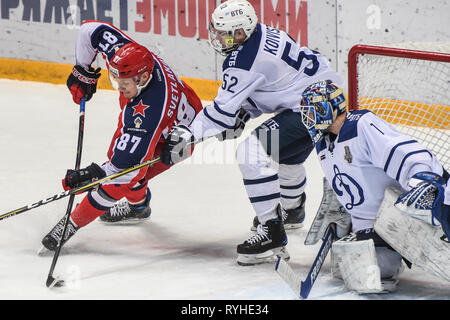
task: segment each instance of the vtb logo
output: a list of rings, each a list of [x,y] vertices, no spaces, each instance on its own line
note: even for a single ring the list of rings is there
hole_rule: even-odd
[[[239,10],[234,10],[230,12],[231,16],[234,17],[239,15],[243,15],[243,10],[241,9],[237,9]]]

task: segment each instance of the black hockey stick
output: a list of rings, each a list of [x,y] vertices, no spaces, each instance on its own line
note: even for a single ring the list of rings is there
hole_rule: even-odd
[[[22,213],[49,203],[54,201],[59,200],[68,196],[74,195],[88,191],[107,181],[112,180],[134,171],[138,170],[147,166],[151,166],[156,163],[160,161],[160,156],[157,156],[144,162],[128,168],[121,171],[117,173],[110,175],[98,180],[94,181],[73,189],[67,190],[49,197],[42,199],[38,201],[14,210],[5,213],[0,215],[0,221]],[[193,143],[194,145],[203,141],[210,138],[203,138]]]
[[[47,277],[46,284],[47,288],[51,288],[54,286],[59,287],[63,285],[64,281],[62,280],[58,280],[53,277],[53,272],[55,268],[61,249],[63,241],[62,241],[66,232],[68,224],[72,210],[75,194],[71,194],[68,203],[65,216],[65,220],[61,237],[58,241],[57,247],[55,251],[50,269]],[[79,124],[78,131],[78,138],[76,159],[75,166],[75,171],[80,169],[83,141],[84,130],[85,110],[85,98],[82,98],[80,102]]]
[[[123,170],[115,174],[110,175],[106,177],[92,182],[82,186],[59,193],[22,207],[8,212],[0,215],[0,220],[2,220],[22,213],[41,206],[66,197],[72,195],[74,195],[88,191],[107,181],[112,180],[136,170],[138,170],[144,167],[152,165],[160,161],[160,157],[158,156],[139,164],[134,166]]]
[[[317,278],[321,268],[330,249],[332,244],[336,237],[336,227],[334,223],[330,223],[322,239],[322,244],[306,278],[304,281],[301,280],[300,275],[296,275],[289,265],[279,257],[276,263],[275,269],[278,273],[289,285],[301,299],[307,299],[314,283]]]

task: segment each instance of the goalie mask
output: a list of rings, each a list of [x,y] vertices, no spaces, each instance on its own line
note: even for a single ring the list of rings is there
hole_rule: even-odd
[[[134,80],[138,90],[138,94],[147,86],[151,79],[155,62],[152,54],[147,48],[136,43],[131,42],[121,47],[114,55],[109,64],[109,77],[113,87],[117,90],[119,86],[118,82],[122,79],[126,79],[130,78]],[[141,77],[144,72],[149,72],[149,79],[144,84],[140,84]]]
[[[242,28],[246,36],[244,42],[250,37],[255,30],[258,20],[256,13],[252,5],[248,1],[242,0],[229,0],[217,7],[214,11],[211,18],[211,23],[209,29],[209,42],[213,49],[223,55],[226,55],[237,48],[242,43],[237,43],[234,41],[235,31]]]
[[[311,85],[305,89],[302,95],[302,99],[300,109],[303,123],[307,128],[314,143],[317,143],[322,137],[326,130],[335,120],[338,116],[346,111],[347,104],[345,96],[341,88],[329,80],[324,81],[320,81]]]

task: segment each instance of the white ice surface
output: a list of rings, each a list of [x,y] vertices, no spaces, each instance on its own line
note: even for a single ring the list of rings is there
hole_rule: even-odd
[[[45,284],[53,256],[40,257],[36,254],[42,238],[65,213],[68,197],[13,217],[0,221],[0,299],[169,299],[173,300],[262,299],[296,299],[294,295],[274,270],[273,263],[243,268],[236,263],[236,245],[247,239],[254,214],[243,187],[241,174],[234,160],[235,141],[223,144],[208,141],[195,150],[198,157],[187,163],[177,165],[151,181],[152,199],[152,219],[144,224],[124,226],[108,226],[95,221],[78,232],[65,246],[56,266],[55,273],[66,279],[67,287],[50,291]],[[6,80],[0,80],[0,214],[19,208],[60,192],[62,179],[66,169],[74,167],[78,127],[78,109],[65,86]],[[414,268],[403,273],[396,293],[380,295],[359,295],[346,291],[342,283],[331,277],[328,257],[310,295],[311,299],[450,299],[450,284]],[[119,111],[117,92],[100,90],[87,104],[82,166],[106,160],[106,152],[115,128]],[[320,245],[304,246],[303,242],[322,196],[322,173],[314,153],[306,162],[308,179],[305,229],[289,232],[290,264],[295,271],[306,275]],[[263,118],[250,122],[249,129],[262,122]]]

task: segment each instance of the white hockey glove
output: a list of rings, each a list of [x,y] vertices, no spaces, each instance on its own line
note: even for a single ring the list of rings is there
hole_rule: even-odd
[[[443,184],[445,183],[443,178],[432,172],[420,172],[413,175],[409,182],[409,186],[411,190],[401,195],[394,205],[403,212],[413,217],[435,226],[439,225],[443,217],[443,212],[444,190]]]
[[[228,140],[231,139],[235,139],[241,136],[246,124],[250,118],[250,114],[245,110],[241,108],[239,113],[237,116],[234,128],[230,129],[228,129],[216,135],[217,139],[220,141]]]
[[[164,144],[161,156],[161,162],[166,165],[170,165],[175,164],[185,159],[191,155],[193,149],[194,141],[194,137],[192,133],[189,128],[183,125],[179,125],[173,127],[168,136]]]

